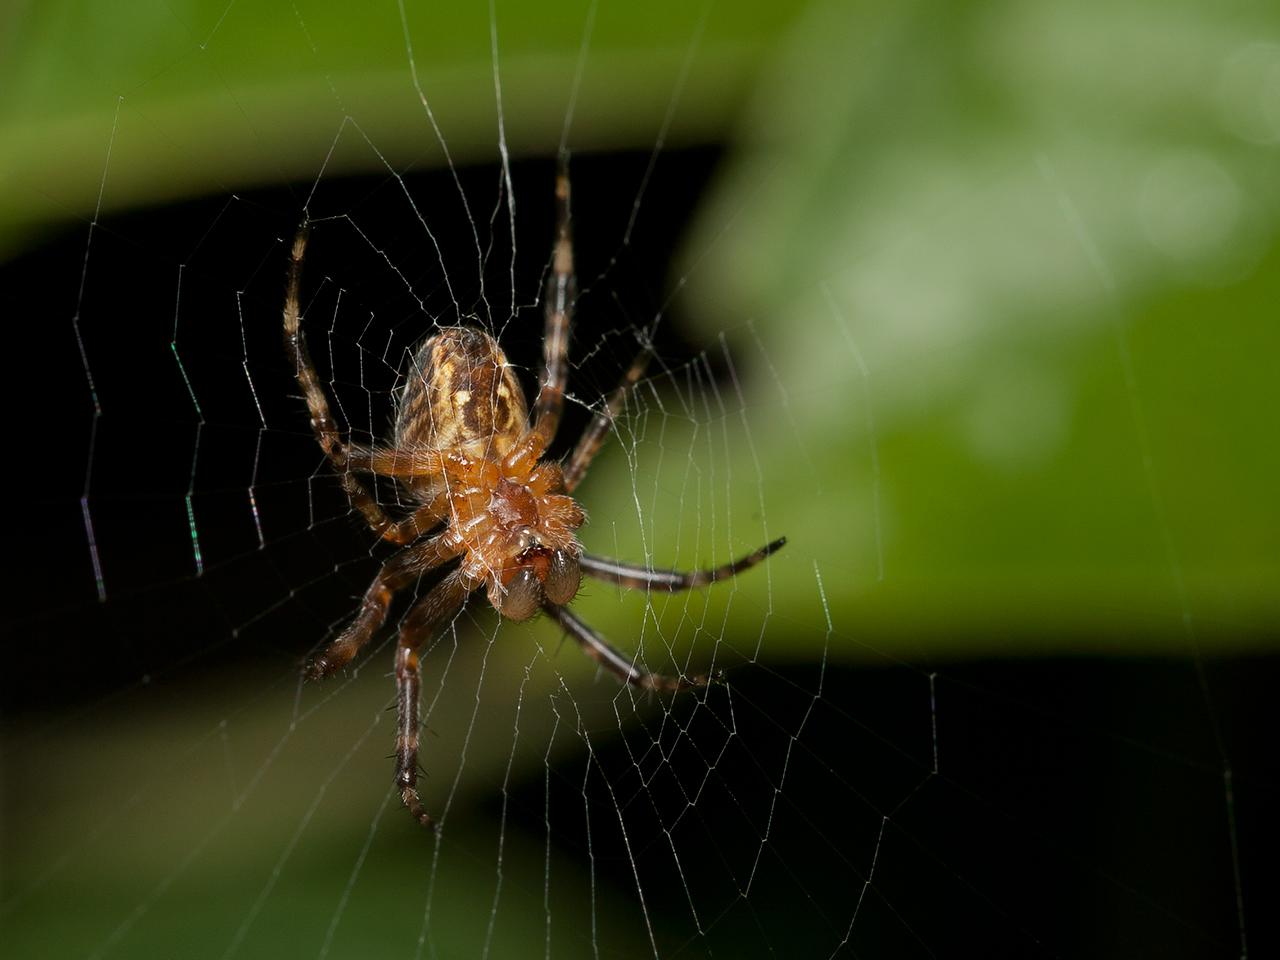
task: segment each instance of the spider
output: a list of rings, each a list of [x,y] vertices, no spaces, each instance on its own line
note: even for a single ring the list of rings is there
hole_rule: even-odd
[[[646,371],[650,350],[642,350],[585,430],[565,464],[542,458],[557,430],[565,394],[569,332],[576,296],[568,168],[562,157],[556,177],[556,228],[544,304],[545,330],[539,388],[531,416],[521,387],[496,340],[474,326],[441,326],[417,347],[396,407],[391,445],[363,447],[345,441],[332,415],[301,326],[300,289],[309,228],[305,217],[292,244],[283,310],[284,339],[309,411],[313,432],[351,503],[378,537],[402,548],[381,565],[349,626],[304,668],[307,679],[321,680],[347,665],[383,624],[394,594],[437,568],[454,565],[401,619],[396,651],[397,730],[394,779],[404,807],[425,827],[434,825],[418,794],[419,648],[437,627],[454,618],[472,592],[484,586],[490,603],[504,618],[523,622],[543,610],[603,668],[640,689],[674,691],[707,686],[707,677],[671,677],[647,672],[568,609],[584,575],[625,587],[672,592],[705,586],[753,567],[785,544],[781,538],[729,564],[691,572],[657,570],[585,553],[575,534],[587,517],[572,496],[629,394]],[[402,519],[389,517],[358,474],[395,478],[416,508]]]

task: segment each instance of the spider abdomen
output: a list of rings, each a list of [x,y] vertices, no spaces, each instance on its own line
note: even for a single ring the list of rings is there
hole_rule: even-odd
[[[423,447],[440,450],[453,449],[473,457],[493,459],[505,456],[525,432],[528,416],[523,392],[501,348],[489,334],[472,327],[445,327],[423,342],[414,357],[397,409],[394,443],[401,448]]]

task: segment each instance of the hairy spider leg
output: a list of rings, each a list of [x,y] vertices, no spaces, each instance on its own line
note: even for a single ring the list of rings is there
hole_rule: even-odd
[[[338,474],[342,488],[355,508],[360,512],[371,529],[381,537],[394,524],[361,482],[351,471],[349,463],[349,449],[340,437],[338,428],[332,417],[327,397],[308,351],[305,334],[301,326],[300,291],[303,261],[309,234],[309,223],[304,219],[298,230],[292,245],[286,285],[286,296],[283,311],[283,326],[287,349],[294,362],[295,376],[301,388],[311,416],[311,424],[319,445]]]
[[[426,572],[459,555],[461,551],[454,539],[442,534],[397,552],[384,563],[363,597],[360,610],[341,635],[328,645],[324,652],[307,666],[306,677],[316,681],[330,675],[350,662],[384,622],[394,593]]]
[[[581,436],[564,469],[564,483],[566,492],[572,492],[584,477],[590,464],[605,442],[609,431],[632,391],[645,373],[653,353],[646,347],[635,357],[622,380],[609,396],[605,404],[596,414]]]
[[[442,474],[450,460],[448,455],[433,449],[402,449],[390,447],[362,448],[350,447],[348,453],[349,469],[365,471],[382,476],[405,480]]]
[[[671,570],[656,570],[607,558],[583,554],[579,561],[583,573],[601,581],[617,584],[630,589],[645,589],[662,592],[678,592],[702,587],[721,580],[729,579],[758,564],[785,545],[786,540],[783,536],[741,558],[714,568],[687,572]]]
[[[436,627],[459,611],[470,593],[479,585],[455,571],[444,578],[410,609],[400,628],[396,654],[397,726],[395,782],[399,790],[402,803],[413,817],[424,827],[431,827],[434,821],[422,804],[417,790],[419,735],[420,728],[419,699],[420,682],[418,648],[429,638]]]
[[[435,528],[448,517],[449,507],[449,497],[446,491],[417,509],[407,517],[395,523],[381,534],[383,539],[399,545],[407,545]]]
[[[551,269],[544,300],[545,324],[543,351],[543,365],[539,380],[539,391],[532,414],[533,430],[540,437],[545,448],[555,436],[561,416],[567,375],[567,361],[570,327],[577,293],[571,225],[570,186],[567,158],[561,155],[555,185],[557,223]]]
[[[551,617],[570,635],[576,640],[585,654],[623,681],[642,689],[676,691],[708,686],[709,681],[704,675],[690,678],[665,676],[641,669],[635,665],[635,657],[628,656],[611,645],[603,636],[588,625],[566,607],[543,603],[543,609]]]

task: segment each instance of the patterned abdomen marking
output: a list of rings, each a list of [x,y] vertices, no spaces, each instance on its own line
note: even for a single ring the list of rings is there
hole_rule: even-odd
[[[486,333],[473,327],[446,327],[423,342],[415,356],[398,407],[394,444],[401,448],[458,449],[474,457],[496,458],[505,455],[526,432],[528,417],[523,392],[499,345]]]

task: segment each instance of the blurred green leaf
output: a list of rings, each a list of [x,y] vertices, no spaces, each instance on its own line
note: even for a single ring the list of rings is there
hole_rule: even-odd
[[[959,654],[1041,652],[1046,649],[1190,652],[1189,621],[1208,650],[1236,648],[1273,636],[1280,609],[1280,453],[1277,443],[1280,266],[1280,15],[1254,7],[1229,20],[1205,5],[1128,2],[1087,4],[821,5],[795,31],[741,127],[744,146],[686,246],[689,302],[708,340],[725,331],[748,365],[750,430],[761,461],[770,532],[791,535],[794,545],[772,563],[775,591],[790,612],[814,587],[813,560],[826,578],[844,653],[856,654],[857,637],[913,639],[917,649]],[[822,618],[812,602],[806,630],[785,631],[820,642]],[[747,483],[736,509],[751,510],[756,493]],[[734,471],[755,469],[743,444]],[[751,611],[733,629],[751,631]]]
[[[75,3],[60,1],[12,7],[4,17],[0,68],[0,253],[11,250],[31,224],[89,216],[100,194],[108,208],[135,206],[206,193],[229,193],[252,184],[314,178],[322,167],[331,173],[445,163],[423,97],[457,162],[496,158],[497,117],[488,4],[406,4],[403,23],[394,4],[376,13],[329,0],[263,6],[214,0],[158,4]],[[749,90],[764,50],[782,34],[798,7],[754,0],[704,12],[680,3],[602,5],[593,17],[584,2],[497,4],[496,33],[507,139],[513,153],[550,152],[558,144],[589,25],[571,142],[580,149],[649,146],[678,93],[670,139],[703,142],[719,138]]]

